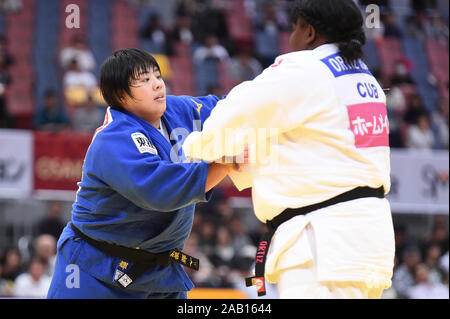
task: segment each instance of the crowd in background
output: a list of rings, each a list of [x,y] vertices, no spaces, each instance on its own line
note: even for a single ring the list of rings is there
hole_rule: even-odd
[[[272,63],[281,51],[279,35],[290,30],[288,15],[290,1],[244,1],[250,14],[255,35],[254,42],[236,41],[231,36],[227,22],[227,7],[225,1],[179,1],[176,7],[174,25],[167,26],[162,23],[160,14],[154,12],[148,15],[148,20],[137,30],[139,38],[152,53],[169,57],[175,54],[176,43],[184,43],[192,47],[192,59],[195,66],[200,66],[204,61],[217,60],[224,62],[227,67],[227,71],[234,84],[253,79]],[[77,33],[71,40],[69,46],[61,49],[58,58],[58,66],[62,71],[61,86],[63,92],[56,92],[52,89],[47,90],[36,104],[33,123],[33,129],[59,131],[68,129],[91,134],[102,122],[105,109],[98,91],[98,81],[94,71],[98,69],[103,61],[96,61],[84,37]],[[449,149],[449,121],[448,76],[447,74],[446,94],[441,94],[438,103],[427,109],[410,71],[414,68],[414,62],[406,59],[397,61],[395,65],[395,72],[387,78],[378,70],[371,70],[384,88],[388,88],[387,96],[390,121],[390,147],[422,149]],[[398,18],[389,8],[389,1],[375,1],[359,0],[361,5],[376,3],[382,8],[380,27],[367,29],[368,38],[402,38],[407,36],[423,39],[437,39],[448,44],[449,31],[447,18],[437,10],[431,11],[436,2],[431,0],[411,0],[412,6],[416,13],[402,22],[405,28],[398,28]],[[7,38],[0,34],[0,128],[14,128],[14,119],[8,108],[5,93],[11,81],[20,81],[8,75],[8,69],[14,62],[14,58],[6,50]],[[199,84],[196,89],[198,95],[213,93],[220,95],[228,93],[219,84],[214,82],[208,68],[197,67],[198,72],[206,71],[206,78],[211,78],[205,85]],[[422,75],[428,78],[429,84],[437,87],[437,80],[431,73]],[[139,8],[149,1],[130,1]],[[406,94],[403,88],[405,84],[410,85],[412,91]],[[166,80],[170,93],[170,75]]]
[[[179,42],[192,44],[194,49],[192,57],[194,64],[211,58],[226,62],[230,75],[237,83],[254,78],[272,63],[280,51],[279,45],[267,41],[263,43],[235,43],[230,35],[223,1],[198,1],[178,1],[175,23],[170,29],[162,25],[159,15],[152,14],[139,33],[140,39],[149,39],[159,53],[169,56],[174,55],[174,45]],[[250,274],[254,260],[256,243],[264,229],[263,223],[249,231],[242,214],[238,213],[219,187],[210,203],[197,206],[192,233],[186,244],[186,252],[200,259],[202,265],[199,272],[187,271],[197,287],[240,288],[252,298],[252,289],[243,288],[243,279]],[[98,94],[98,82],[93,70],[104,61],[96,61],[84,37],[76,36],[69,47],[63,48],[58,57],[59,66],[63,71],[61,81],[64,92],[46,91],[34,113],[33,129],[56,132],[71,130],[92,134],[103,121],[105,108]],[[430,232],[420,240],[411,240],[403,227],[396,227],[396,256],[392,287],[384,294],[384,298],[448,298],[448,215],[436,215]],[[431,112],[424,107],[423,98],[418,92],[407,96],[398,87],[404,83],[415,85],[410,73],[412,61],[398,61],[395,67],[395,74],[388,79],[383,77],[380,70],[372,70],[384,87],[391,88],[387,95],[391,129],[391,146],[401,148],[432,149],[449,149],[449,105],[448,96],[440,96],[439,102]],[[49,202],[48,216],[33,229],[32,240],[26,248],[15,245],[0,250],[0,297],[45,297],[53,270],[57,239],[67,221],[60,216],[61,202]],[[254,1],[244,1],[253,13],[252,19],[254,30],[261,30],[269,35],[266,39],[277,39],[279,32],[290,30],[287,10],[290,1]],[[407,31],[417,37],[436,38],[448,43],[448,18],[426,15],[437,1],[414,1],[412,3],[416,16],[407,21]],[[6,38],[0,34],[0,128],[14,128],[14,117],[9,113],[5,93],[11,81],[21,81],[10,77],[8,67],[15,63],[15,58],[6,51]],[[381,27],[370,32],[367,37],[404,37],[403,33],[396,26],[396,16],[387,9],[383,11]],[[389,1],[359,1],[361,5],[373,3],[389,9]],[[11,1],[1,1],[0,10],[21,10],[12,2],[11,9],[5,5]],[[204,93],[220,92],[214,87],[208,87]],[[136,6],[144,5],[146,1],[128,1]],[[425,75],[432,85],[435,81],[431,75]],[[80,93],[78,87],[84,87],[88,95]]]
[[[201,266],[199,271],[185,269],[196,287],[221,288],[232,288],[240,290],[250,298],[257,298],[254,289],[245,287],[245,280],[252,272],[257,241],[265,230],[265,225],[258,222],[250,230],[244,216],[230,205],[230,200],[220,188],[215,190],[212,200],[208,203],[197,205],[192,231],[183,251],[200,259]],[[395,226],[396,245],[395,264],[391,288],[384,292],[383,299],[449,299],[449,256],[448,215],[434,215],[431,229],[422,238],[412,237],[404,225]],[[14,245],[0,250],[0,297],[20,297],[45,298],[54,268],[57,240],[67,221],[61,215],[62,202],[52,201],[48,204],[48,214],[35,225],[31,239],[26,245]],[[278,293],[275,285],[269,285],[267,298],[276,298]]]

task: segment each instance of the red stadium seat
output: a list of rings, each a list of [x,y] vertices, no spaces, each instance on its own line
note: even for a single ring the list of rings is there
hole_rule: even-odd
[[[115,0],[111,7],[111,31],[112,35],[111,44],[113,50],[115,51],[121,49],[133,47],[138,47],[139,42],[138,37],[138,28],[137,23],[138,19],[134,8],[125,1],[121,0]]]
[[[248,17],[243,0],[231,0],[229,9],[226,17],[229,28],[230,34],[236,41],[248,41],[252,42],[253,38],[253,27],[251,19]]]
[[[380,58],[381,64],[381,70],[383,79],[387,84],[390,78],[393,74],[395,69],[395,65],[397,62],[405,59],[405,56],[401,42],[396,38],[385,38],[383,39],[378,39],[376,43]]]
[[[444,86],[448,83],[449,79],[449,55],[448,48],[447,44],[437,40],[429,40],[431,39],[425,41],[425,49],[429,60],[430,66],[431,71],[438,81],[440,86]]]

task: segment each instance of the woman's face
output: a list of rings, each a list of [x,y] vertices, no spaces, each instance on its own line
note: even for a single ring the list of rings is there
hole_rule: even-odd
[[[123,101],[123,107],[128,111],[142,118],[159,129],[159,122],[166,109],[166,87],[159,70],[155,67],[154,69],[140,75],[136,79],[132,79],[130,83],[130,90],[134,98],[127,95]]]

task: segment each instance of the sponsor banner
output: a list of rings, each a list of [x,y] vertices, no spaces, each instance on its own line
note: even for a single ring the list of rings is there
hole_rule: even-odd
[[[63,133],[55,134],[47,132],[35,132],[34,141],[34,189],[35,193],[45,192],[49,190],[64,191],[76,191],[78,188],[77,184],[81,179],[84,157],[92,139],[91,135],[72,133]]]
[[[32,169],[33,159],[32,155],[33,147],[32,148],[33,135],[32,131],[2,129],[0,131],[0,198],[26,198],[30,196],[32,188]]]
[[[392,149],[391,152],[391,180],[392,186],[388,198],[394,213],[418,213],[449,214],[449,155],[448,151],[425,151],[403,150]]]

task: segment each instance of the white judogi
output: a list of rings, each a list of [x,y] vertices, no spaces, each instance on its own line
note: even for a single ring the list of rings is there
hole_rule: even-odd
[[[233,181],[240,190],[251,186],[255,215],[263,222],[272,219],[287,208],[297,208],[321,202],[360,186],[384,187],[386,194],[390,190],[389,132],[384,91],[361,60],[349,65],[339,56],[337,45],[327,44],[312,50],[291,53],[281,56],[255,80],[243,83],[234,88],[225,99],[219,102],[204,125],[202,132],[193,132],[186,140],[183,147],[186,154],[194,159],[215,160],[224,156],[238,156],[249,145],[251,166],[244,172],[231,174]],[[313,267],[317,282],[359,282],[370,288],[388,288],[391,284],[394,255],[394,236],[389,203],[384,199],[368,198],[339,204],[290,220],[279,227],[272,240],[266,265],[266,278],[271,282],[278,282],[281,274],[288,268]],[[314,238],[313,244],[306,235],[305,228],[310,228]],[[260,138],[261,127],[268,138]],[[270,151],[261,152],[262,148]]]

